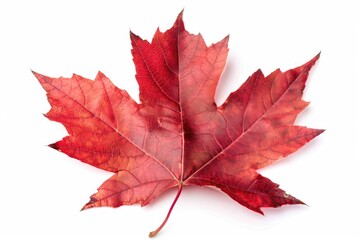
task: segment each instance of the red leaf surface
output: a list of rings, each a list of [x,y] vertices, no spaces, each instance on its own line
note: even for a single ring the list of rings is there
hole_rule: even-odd
[[[264,167],[294,152],[323,131],[294,125],[295,118],[309,104],[301,99],[309,71],[319,57],[319,54],[302,66],[283,72],[278,69],[265,77],[260,70],[256,71],[240,88],[233,92],[221,106],[217,106],[214,101],[215,90],[224,67],[228,52],[228,37],[208,47],[201,36],[191,34],[185,30],[181,12],[172,28],[163,33],[157,30],[151,43],[131,33],[132,53],[136,69],[136,77],[140,90],[140,104],[136,103],[126,91],[118,89],[105,75],[99,72],[94,81],[74,74],[71,78],[53,78],[34,73],[46,92],[52,108],[45,117],[63,124],[70,135],[49,146],[81,161],[114,174],[111,178],[104,182],[83,209],[104,206],[116,207],[138,203],[145,206],[169,188],[178,188],[178,192],[166,218],[161,226],[149,235],[154,236],[165,224],[184,186],[188,185],[213,186],[219,189],[244,206],[261,214],[261,207],[278,207],[285,204],[303,204],[300,200],[287,194],[275,183],[256,172],[257,169]]]

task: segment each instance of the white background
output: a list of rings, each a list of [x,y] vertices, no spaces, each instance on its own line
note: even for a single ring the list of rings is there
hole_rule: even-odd
[[[147,234],[162,222],[175,196],[175,191],[167,192],[151,205],[144,208],[129,206],[116,209],[104,208],[79,211],[88,198],[111,174],[81,163],[45,146],[64,137],[66,133],[62,126],[43,117],[50,108],[44,92],[29,69],[54,77],[67,76],[76,73],[89,78],[94,78],[98,70],[103,71],[118,87],[126,89],[136,100],[138,92],[130,50],[129,29],[149,41],[158,26],[163,31],[171,27],[177,15],[184,8],[185,27],[192,33],[201,32],[208,44],[215,42],[230,34],[230,52],[226,68],[215,98],[219,104],[253,72],[260,68],[267,74],[279,67],[283,70],[301,65],[321,51],[321,58],[311,73],[304,98],[312,103],[300,116],[297,124],[328,130],[290,157],[261,171],[289,193],[306,202],[309,206],[285,206],[279,209],[265,209],[265,217],[249,211],[223,194],[213,190],[194,187],[184,189],[170,219],[157,239],[303,239],[307,236],[347,236],[343,239],[354,239],[360,236],[358,228],[359,221],[360,143],[358,139],[360,118],[359,51],[359,8],[354,1],[224,1],[177,1],[173,0],[131,1],[86,1],[14,1],[0,1],[0,239],[67,239],[147,239]]]

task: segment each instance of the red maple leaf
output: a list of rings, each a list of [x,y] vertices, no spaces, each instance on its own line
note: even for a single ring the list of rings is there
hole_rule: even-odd
[[[261,207],[278,207],[285,204],[302,204],[301,201],[287,194],[275,183],[256,172],[257,169],[264,167],[294,152],[323,131],[294,125],[295,118],[309,104],[301,99],[309,71],[319,57],[318,55],[302,66],[283,72],[278,69],[265,77],[260,70],[256,71],[240,88],[233,92],[221,106],[217,106],[214,101],[214,93],[226,61],[228,50],[228,37],[208,47],[201,36],[186,32],[181,12],[172,28],[163,33],[157,30],[151,43],[131,33],[132,53],[136,69],[136,77],[140,90],[140,104],[136,103],[126,91],[118,89],[105,75],[99,72],[94,81],[75,75],[70,78],[52,78],[34,73],[46,92],[52,108],[45,117],[63,124],[70,135],[49,146],[81,161],[114,174],[111,178],[104,182],[83,209],[104,206],[116,207],[138,203],[144,207],[169,188],[178,188],[177,194],[164,221],[158,229],[150,233],[152,237],[163,228],[185,185],[214,186],[230,196],[234,200],[252,210],[262,214]]]

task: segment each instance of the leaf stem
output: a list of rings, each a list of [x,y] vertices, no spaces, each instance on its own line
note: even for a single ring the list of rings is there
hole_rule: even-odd
[[[182,191],[182,187],[183,185],[184,184],[180,183],[178,191],[176,196],[170,208],[166,217],[162,223],[156,230],[149,233],[149,237],[151,238],[155,236],[157,233],[161,231],[161,230],[165,225],[168,220],[175,205]]]

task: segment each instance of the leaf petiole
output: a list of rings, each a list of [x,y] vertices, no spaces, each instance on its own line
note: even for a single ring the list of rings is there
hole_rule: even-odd
[[[180,183],[178,191],[176,196],[170,208],[166,217],[162,223],[156,230],[149,233],[149,237],[151,238],[155,236],[157,233],[161,231],[161,230],[165,225],[168,220],[175,205],[182,191],[182,187],[183,185],[184,184]]]

